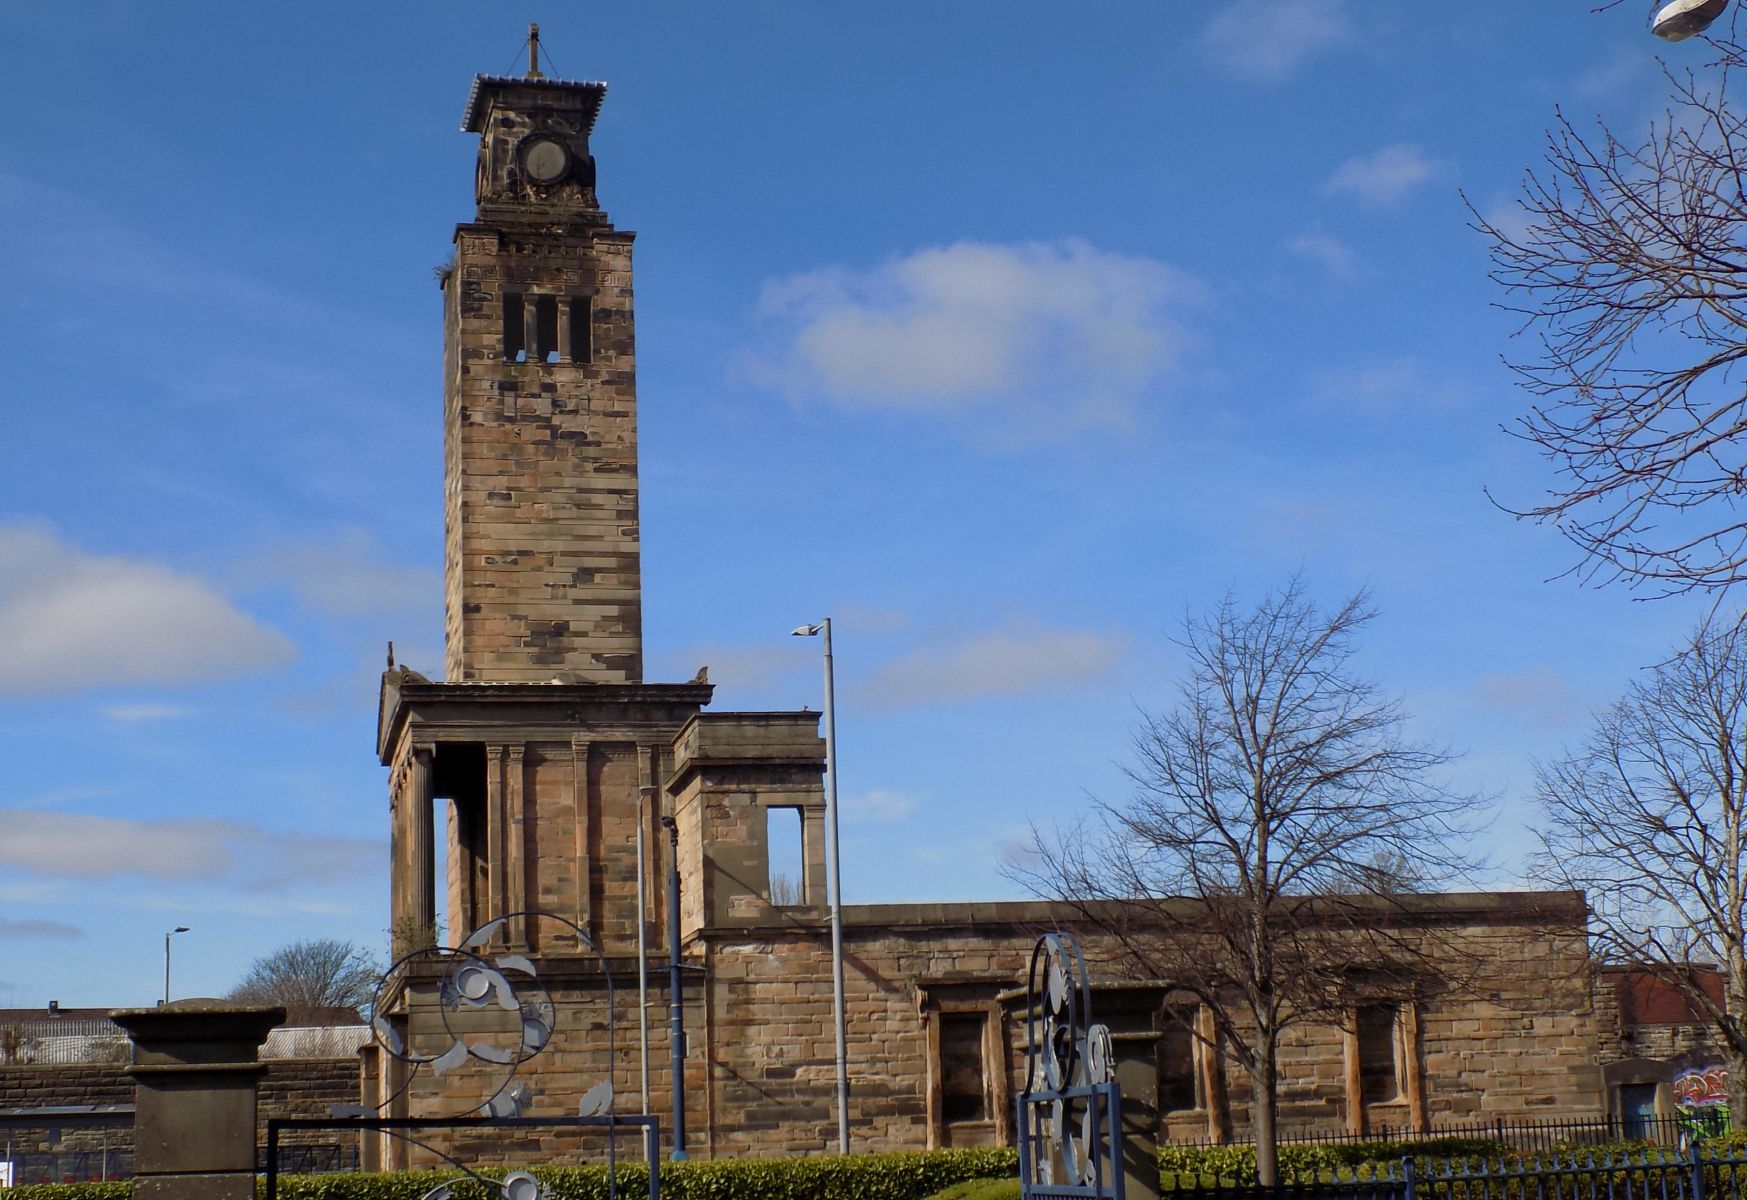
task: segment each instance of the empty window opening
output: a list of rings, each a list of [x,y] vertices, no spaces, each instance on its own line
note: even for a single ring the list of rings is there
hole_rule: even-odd
[[[1372,1104],[1397,1100],[1400,1093],[1397,1050],[1398,1042],[1397,1031],[1399,1006],[1391,1004],[1360,1007],[1356,1014],[1361,1103]]]
[[[534,298],[535,312],[536,360],[543,363],[552,363],[558,360],[558,312],[556,299],[552,296],[542,295]]]
[[[988,1114],[983,1042],[986,1019],[984,1013],[941,1013],[939,1020],[939,1062],[941,1086],[941,1120],[947,1124],[987,1120]]]
[[[503,360],[509,362],[520,362],[525,360],[525,342],[524,297],[518,293],[505,293],[502,298],[503,302]]]
[[[766,812],[766,825],[769,877],[769,901],[778,907],[805,904],[805,873],[801,811],[797,808],[768,808]]]
[[[1162,1020],[1162,1031],[1157,1044],[1158,1109],[1161,1114],[1191,1110],[1201,1107],[1198,1101],[1198,1075],[1195,1037],[1188,1024],[1192,1014],[1167,1014]]]
[[[569,359],[575,363],[590,363],[592,358],[591,301],[586,298],[576,298],[569,301]]]

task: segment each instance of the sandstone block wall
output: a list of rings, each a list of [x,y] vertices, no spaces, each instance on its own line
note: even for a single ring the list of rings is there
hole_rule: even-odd
[[[639,533],[630,233],[581,226],[566,236],[524,237],[513,230],[465,225],[457,235],[457,262],[445,288],[449,349],[445,404],[446,610],[448,680],[544,682],[554,678],[635,683],[642,678]],[[589,361],[505,361],[506,296],[551,298],[568,320],[588,321]]]
[[[883,928],[880,909],[863,910],[846,932],[845,953],[853,1132],[856,1146],[874,1150],[1011,1139],[1010,1097],[1023,1086],[1022,1026],[1001,1015],[993,997],[1002,988],[1020,986],[1035,933],[1049,926],[1042,912],[1032,926],[1001,918],[1001,910],[1040,906],[892,906]],[[1474,930],[1463,949],[1479,956],[1476,968],[1451,971],[1445,991],[1424,996],[1413,1006],[1418,1028],[1412,1051],[1425,1123],[1597,1118],[1605,1113],[1583,941],[1557,930]],[[829,945],[821,930],[781,929],[708,938],[708,1143],[715,1154],[817,1152],[832,1145],[834,1080]],[[1296,1132],[1345,1133],[1351,1129],[1351,1035],[1337,1023],[1299,1025],[1286,1037],[1281,1056],[1283,1125]],[[982,1008],[1007,1051],[988,1054],[986,1120],[982,1127],[954,1129],[940,1118],[937,1014]],[[1210,1064],[1227,1109],[1222,1131],[1239,1139],[1249,1134],[1250,1093],[1246,1074],[1228,1062]],[[1363,1128],[1408,1127],[1413,1117],[1404,1062],[1404,1095],[1364,1107]],[[1209,1113],[1193,1110],[1165,1115],[1162,1133],[1198,1139],[1209,1134]]]
[[[0,1108],[23,1109],[69,1106],[133,1106],[135,1086],[125,1063],[66,1066],[0,1066]],[[335,1103],[357,1103],[360,1097],[360,1064],[356,1058],[339,1059],[271,1059],[260,1085],[258,1110],[262,1142],[267,1118],[326,1117]],[[59,1125],[48,1117],[41,1128],[12,1130],[13,1143],[18,1150],[87,1149],[105,1142],[113,1151],[132,1148],[131,1127],[81,1131]],[[333,1144],[346,1136],[334,1131],[298,1131],[284,1135],[285,1145]],[[58,1143],[51,1145],[51,1135],[58,1135]]]

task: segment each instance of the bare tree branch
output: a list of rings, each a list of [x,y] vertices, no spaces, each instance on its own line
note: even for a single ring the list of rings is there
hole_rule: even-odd
[[[315,939],[290,943],[256,960],[230,994],[231,998],[256,1003],[280,1004],[289,1009],[342,1008],[363,1008],[372,1003],[381,969],[370,954],[352,943],[333,939]]]
[[[1695,70],[1665,70],[1669,110],[1641,136],[1623,137],[1604,124],[1580,128],[1558,111],[1541,168],[1525,175],[1518,213],[1485,215],[1470,205],[1474,227],[1491,241],[1492,278],[1506,290],[1505,308],[1523,315],[1529,351],[1505,359],[1533,401],[1510,432],[1537,447],[1559,477],[1541,502],[1507,510],[1556,527],[1581,553],[1570,572],[1592,583],[1622,580],[1666,592],[1725,589],[1747,576],[1747,461],[1742,440],[1747,426],[1747,202],[1741,183],[1747,160],[1747,120],[1729,93],[1747,55],[1732,26],[1707,38],[1714,56]]]
[[[1641,967],[1680,991],[1713,1028],[1729,1065],[1731,1115],[1739,1125],[1747,1115],[1747,850],[1747,631],[1740,620],[1710,620],[1700,626],[1679,653],[1634,683],[1622,700],[1597,715],[1595,728],[1579,751],[1540,768],[1538,794],[1542,812],[1540,869],[1591,897],[1593,946],[1601,960]],[[1721,970],[1724,1001],[1719,1005],[1702,982],[1700,966]]]
[[[1186,617],[1180,642],[1189,664],[1174,708],[1142,716],[1128,773],[1135,790],[1125,803],[1097,802],[1077,824],[1035,838],[1034,856],[1008,871],[1041,895],[1062,900],[1118,947],[1127,969],[1194,997],[1212,1012],[1217,1035],[1202,1042],[1248,1071],[1253,1086],[1259,1179],[1276,1181],[1277,1052],[1282,1033],[1301,1021],[1344,1021],[1358,998],[1405,997],[1426,984],[1425,930],[1398,936],[1391,898],[1466,875],[1472,865],[1459,849],[1476,800],[1437,781],[1448,755],[1405,738],[1402,708],[1353,668],[1354,638],[1374,615],[1363,592],[1332,611],[1318,610],[1297,577],[1248,610],[1228,594],[1208,617]]]

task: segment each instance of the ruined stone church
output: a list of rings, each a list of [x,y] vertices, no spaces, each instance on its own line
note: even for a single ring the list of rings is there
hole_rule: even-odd
[[[667,977],[668,869],[677,862],[684,980],[683,1113],[693,1156],[832,1151],[837,1140],[830,942],[824,884],[823,746],[816,712],[712,712],[709,682],[646,680],[642,636],[632,237],[601,208],[590,141],[606,86],[530,76],[474,79],[461,126],[477,138],[476,213],[455,229],[453,258],[442,274],[446,649],[441,682],[392,664],[382,683],[376,753],[388,771],[392,833],[392,926],[400,950],[436,939],[440,894],[449,944],[502,917],[488,951],[533,963],[555,1018],[550,1042],[521,1069],[528,1113],[574,1113],[586,1091],[610,1079],[617,1112],[639,1112],[646,1079],[638,1050],[638,933],[654,965],[646,1009],[650,1107],[671,1131]],[[1282,1120],[1297,1127],[1357,1131],[1467,1119],[1598,1115],[1604,1108],[1578,895],[1525,893],[1426,897],[1408,917],[1459,929],[1490,958],[1475,996],[1380,1003],[1329,1029],[1300,1031],[1285,1051]],[[1040,903],[852,905],[843,910],[851,1140],[856,1151],[1011,1143],[1022,1034],[1011,1004],[1034,938],[1062,915]],[[1243,1079],[1202,1043],[1155,1021],[1162,996],[1136,984],[1099,990],[1100,1017],[1118,1028],[1125,1094],[1164,1131],[1181,1136],[1241,1137],[1248,1124]],[[493,1083],[476,1065],[440,1073],[377,1054],[366,1089],[393,1116],[443,1116],[474,1107]],[[379,1011],[411,1051],[440,1051],[455,1019],[433,961],[413,955],[392,976]],[[795,904],[772,900],[767,822],[799,811],[805,868]],[[552,911],[586,932],[605,957],[584,954],[565,926],[512,914]],[[382,1165],[408,1161],[404,1143],[382,1143]],[[615,1008],[610,1044],[604,1015],[609,975]]]

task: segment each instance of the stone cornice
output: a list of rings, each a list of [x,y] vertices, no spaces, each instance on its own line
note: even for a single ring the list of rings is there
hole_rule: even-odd
[[[463,727],[484,721],[501,730],[512,724],[565,729],[581,724],[596,728],[621,722],[600,719],[599,714],[608,708],[666,710],[650,714],[649,724],[677,724],[675,710],[695,710],[709,703],[714,686],[706,683],[655,684],[649,683],[503,683],[484,682],[434,683],[407,673],[384,677],[378,731],[377,757],[388,766],[409,722],[416,715],[420,724],[439,727],[420,734],[419,741],[442,740],[438,729],[449,720]],[[478,720],[469,720],[469,710],[479,714]]]

